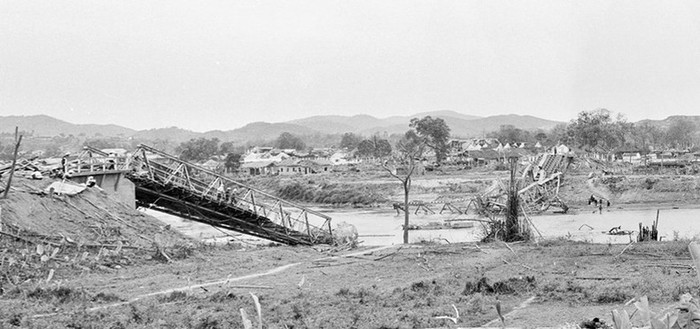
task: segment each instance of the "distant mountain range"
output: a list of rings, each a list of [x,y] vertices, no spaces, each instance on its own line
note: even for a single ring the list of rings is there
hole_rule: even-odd
[[[24,116],[0,116],[0,133],[12,133],[16,125],[23,131],[32,132],[34,136],[57,136],[62,134],[80,136],[131,137],[142,140],[168,140],[177,143],[200,137],[211,138],[215,137],[223,141],[244,142],[273,140],[283,132],[287,132],[301,136],[307,136],[331,134],[339,134],[350,132],[368,136],[376,133],[385,134],[402,134],[407,130],[411,118],[421,118],[428,115],[444,119],[451,129],[451,135],[455,137],[468,137],[481,136],[489,132],[497,130],[502,125],[512,125],[523,130],[550,129],[561,122],[548,120],[526,115],[502,115],[483,117],[467,115],[452,111],[421,112],[410,116],[396,116],[382,119],[367,115],[343,116],[339,115],[315,116],[279,123],[254,122],[240,128],[224,131],[218,130],[201,133],[175,127],[152,129],[139,131],[115,125],[73,124],[46,115]],[[700,116],[672,116],[662,120],[643,120],[638,123],[647,123],[666,128],[675,120],[692,120],[700,128]]]
[[[683,121],[690,122],[694,124],[696,128],[700,129],[700,116],[693,116],[677,115],[673,115],[675,116],[670,116],[665,119],[661,120],[641,120],[635,124],[649,124],[661,128],[666,129],[674,123],[678,121]]]
[[[69,135],[72,134],[76,136],[81,135],[92,136],[99,134],[106,136],[121,136],[128,137],[134,135],[137,131],[132,129],[110,124],[109,125],[87,124],[74,124],[51,117],[47,115],[35,115],[33,116],[0,116],[0,133],[14,133],[15,127],[19,127],[20,131],[33,132],[37,136],[57,136],[61,134]]]

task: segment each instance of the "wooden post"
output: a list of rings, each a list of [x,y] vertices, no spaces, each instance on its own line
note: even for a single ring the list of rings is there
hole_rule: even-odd
[[[15,169],[17,158],[18,150],[20,146],[22,135],[18,135],[18,127],[16,127],[15,132],[15,139],[16,143],[14,152],[12,165],[4,193],[3,199],[7,199],[9,191],[11,186],[11,183]]]
[[[305,222],[308,236],[311,237],[310,228],[308,219],[308,215],[306,211],[303,211],[303,213],[305,218]]]
[[[281,220],[284,227],[287,231],[289,229],[287,224],[285,221],[285,216],[283,208],[281,202],[278,201],[278,203],[280,215]]]
[[[331,241],[333,241],[333,235],[332,231],[331,222],[330,220],[326,220],[326,221],[328,224],[329,233]]]

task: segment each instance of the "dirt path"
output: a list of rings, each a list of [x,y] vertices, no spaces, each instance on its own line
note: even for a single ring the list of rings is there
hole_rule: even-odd
[[[602,197],[608,200],[611,200],[610,193],[607,192],[602,190],[603,189],[598,188],[593,185],[593,179],[591,178],[592,179],[587,179],[586,182],[588,188],[592,193],[593,194],[599,197],[603,196]]]

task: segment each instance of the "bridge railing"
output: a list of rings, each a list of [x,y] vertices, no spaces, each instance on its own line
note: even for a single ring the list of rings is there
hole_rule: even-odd
[[[118,170],[123,167],[127,161],[127,156],[116,156],[110,155],[98,149],[86,145],[83,150],[76,159],[70,162],[67,169],[72,171],[73,174],[86,174],[95,173]]]
[[[331,217],[321,213],[279,198],[223,176],[205,168],[186,162],[166,153],[145,145],[140,145],[128,161],[121,165],[119,169],[136,170],[135,174],[139,176],[146,176],[151,180],[163,185],[171,184],[186,190],[189,195],[198,197],[214,203],[227,204],[263,217],[284,228],[288,233],[293,231],[308,235],[313,240],[332,238]]]

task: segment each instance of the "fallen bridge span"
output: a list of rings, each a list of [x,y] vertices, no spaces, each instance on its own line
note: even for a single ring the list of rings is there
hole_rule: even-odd
[[[139,145],[135,152],[128,158],[121,169],[126,170],[125,176],[135,184],[135,196],[137,206],[152,209],[218,227],[290,245],[309,245],[327,243],[332,243],[331,217],[274,196],[163,152],[145,145]]]

